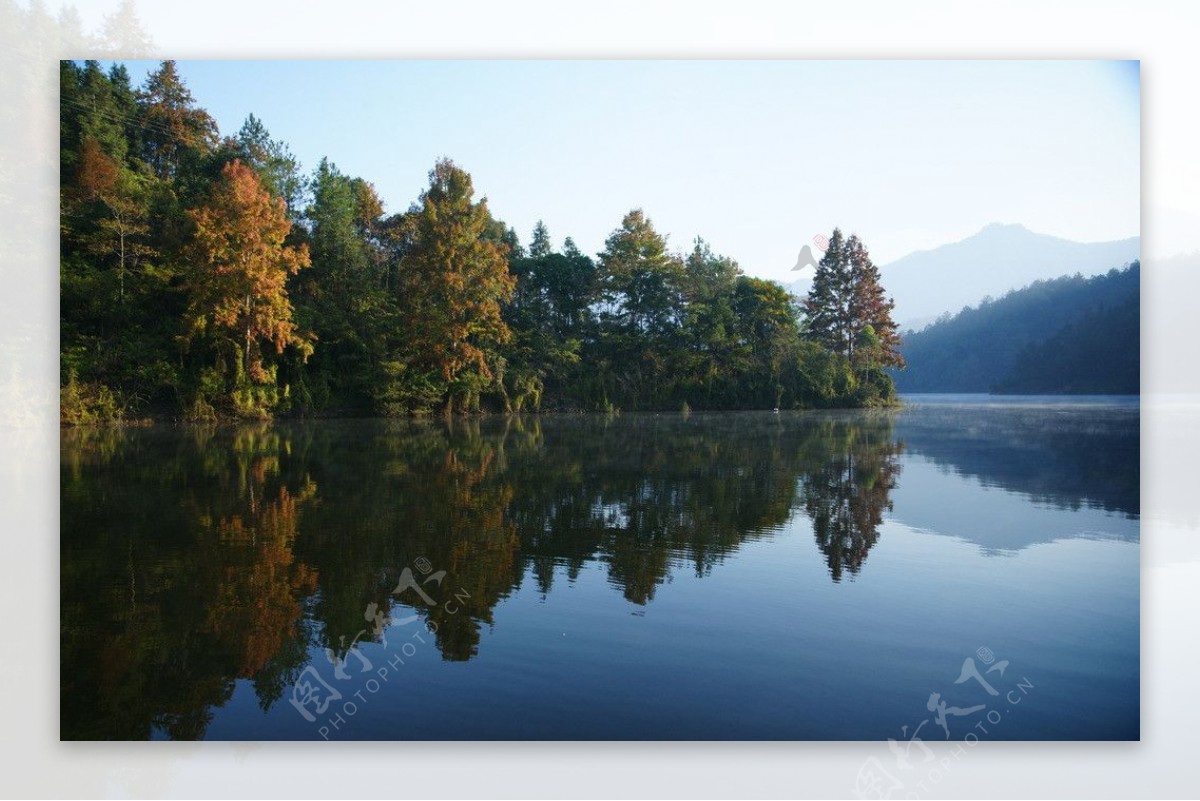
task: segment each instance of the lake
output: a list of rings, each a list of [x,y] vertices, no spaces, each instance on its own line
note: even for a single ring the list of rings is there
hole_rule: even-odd
[[[61,738],[66,739],[467,739],[895,740],[917,760],[924,740],[1130,740],[1139,738],[1139,406],[1136,398],[912,397],[897,411],[491,417],[432,421],[328,420],[228,426],[64,429],[61,446]]]

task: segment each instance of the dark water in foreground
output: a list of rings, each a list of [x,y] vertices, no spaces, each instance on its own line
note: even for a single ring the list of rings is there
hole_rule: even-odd
[[[65,739],[908,739],[917,730],[921,739],[1136,739],[1139,734],[1139,434],[1137,401],[923,396],[894,412],[593,416],[424,422],[326,421],[233,427],[65,431],[62,443],[61,736]]]

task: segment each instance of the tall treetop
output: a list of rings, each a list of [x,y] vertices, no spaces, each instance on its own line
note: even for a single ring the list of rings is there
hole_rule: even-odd
[[[148,76],[143,88],[138,94],[138,101],[141,108],[145,158],[160,178],[173,178],[186,151],[206,152],[216,144],[218,131],[216,123],[207,111],[194,105],[193,96],[178,74],[174,60],[163,61],[159,69]]]

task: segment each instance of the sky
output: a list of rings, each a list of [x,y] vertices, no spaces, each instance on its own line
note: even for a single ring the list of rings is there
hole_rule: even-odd
[[[751,275],[790,283],[799,248],[835,226],[860,234],[878,264],[967,237],[991,222],[1012,223],[1077,241],[1104,241],[1139,235],[1140,69],[1134,61],[405,61],[179,61],[178,69],[198,102],[215,117],[223,135],[234,135],[250,112],[261,118],[273,137],[285,140],[308,172],[326,155],[342,172],[372,181],[390,213],[405,210],[427,184],[427,173],[439,158],[448,157],[467,170],[495,215],[516,229],[523,243],[541,218],[557,244],[570,235],[584,252],[596,254],[630,208],[642,208],[675,250],[687,251],[699,235]],[[136,84],[158,65],[154,62],[126,62]]]

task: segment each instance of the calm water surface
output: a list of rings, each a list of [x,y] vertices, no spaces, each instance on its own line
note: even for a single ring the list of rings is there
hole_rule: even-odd
[[[963,739],[1137,739],[1139,735],[1139,425],[1137,400],[912,396],[899,411],[494,418],[451,422],[323,421],[230,427],[65,431],[61,442],[61,736],[65,739],[908,739]]]

